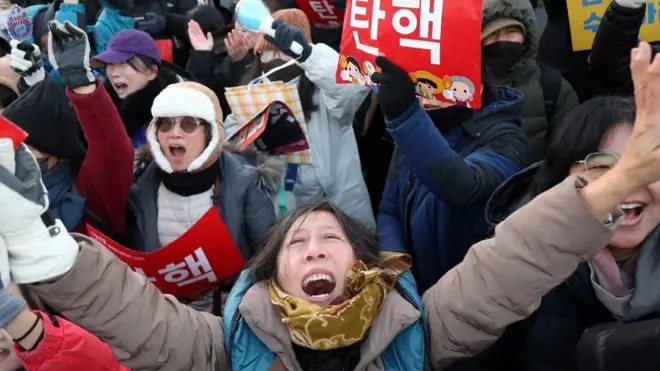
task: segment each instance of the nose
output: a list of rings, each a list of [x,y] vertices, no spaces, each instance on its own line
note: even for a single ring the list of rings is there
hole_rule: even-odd
[[[184,135],[183,131],[181,129],[180,125],[176,124],[169,133],[168,137],[173,138],[182,138]]]
[[[314,239],[309,243],[305,256],[305,261],[309,262],[317,260],[325,260],[328,255],[326,250],[321,242]]]

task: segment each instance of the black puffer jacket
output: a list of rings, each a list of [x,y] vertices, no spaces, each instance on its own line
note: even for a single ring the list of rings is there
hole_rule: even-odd
[[[616,1],[612,1],[603,18],[596,35],[590,57],[591,70],[594,77],[594,84],[599,94],[622,95],[627,96],[633,94],[633,86],[630,69],[630,50],[638,45],[639,34],[646,12],[646,4],[637,9],[622,7]],[[657,43],[654,47],[655,51],[660,47]]]

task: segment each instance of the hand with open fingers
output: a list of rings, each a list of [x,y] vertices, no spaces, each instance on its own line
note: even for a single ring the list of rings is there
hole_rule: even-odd
[[[374,72],[370,79],[376,84],[380,84],[377,96],[377,100],[384,114],[388,121],[395,120],[405,113],[413,104],[418,104],[418,100],[416,97],[415,86],[412,80],[406,71],[383,56],[376,57],[376,63],[380,68],[382,72]]]
[[[86,32],[67,21],[63,24],[56,21],[51,21],[48,26],[49,28],[49,37],[48,42],[50,62],[64,80],[67,86],[71,89],[95,84],[95,78],[93,74],[89,63],[90,55],[90,45]]]
[[[79,249],[77,243],[70,237],[61,221],[57,220],[52,226],[47,227],[42,220],[42,215],[49,209],[48,193],[41,179],[41,173],[36,160],[24,143],[14,152],[13,141],[3,137],[0,141],[0,237],[6,245],[11,273],[16,283],[31,283],[47,281],[61,276],[73,266]]]
[[[188,35],[192,46],[194,50],[199,51],[209,51],[213,50],[214,40],[210,32],[205,35],[202,30],[199,24],[195,20],[190,20],[188,24]]]
[[[274,45],[285,54],[303,63],[311,55],[312,47],[302,31],[297,27],[285,23],[280,19],[278,19],[273,22],[272,27],[275,31],[275,38],[268,35],[264,35],[264,39]],[[290,49],[294,41],[298,42],[302,46],[303,50],[302,55],[297,55]]]
[[[634,88],[635,99],[637,111],[632,134],[628,141],[626,148],[614,170],[618,167],[620,171],[624,171],[628,182],[634,182],[630,186],[639,188],[660,181],[660,56],[656,55],[652,60],[652,53],[651,46],[645,42],[640,42],[639,46],[631,50],[631,72]]]
[[[46,75],[40,50],[36,45],[25,42],[20,42],[16,40],[10,40],[11,50],[11,57],[10,66],[15,72],[19,73],[28,86],[32,86],[44,79]]]
[[[228,54],[232,61],[236,62],[244,59],[249,53],[249,49],[245,42],[246,37],[237,30],[233,30],[225,37],[224,42]]]

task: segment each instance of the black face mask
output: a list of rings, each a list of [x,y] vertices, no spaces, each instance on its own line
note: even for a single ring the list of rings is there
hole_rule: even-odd
[[[521,43],[505,41],[498,41],[482,47],[482,65],[492,70],[500,72],[505,72],[521,60],[525,51],[525,45]]]
[[[298,65],[294,64],[293,65],[277,71],[267,76],[270,81],[278,81],[287,82],[299,76],[303,71]],[[288,62],[281,60],[277,59],[267,63],[261,63],[262,72],[267,73],[273,69],[281,66]]]

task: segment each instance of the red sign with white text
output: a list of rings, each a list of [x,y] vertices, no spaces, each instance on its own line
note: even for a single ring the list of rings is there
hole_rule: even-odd
[[[0,116],[0,138],[8,138],[12,140],[15,151],[18,147],[27,137],[27,133],[20,128],[12,122],[7,119],[3,116]]]
[[[371,81],[371,74],[379,70],[375,62],[376,56],[383,55],[408,72],[416,86],[418,95],[425,106],[444,107],[450,105],[459,105],[475,108],[481,108],[481,20],[483,0],[462,0],[458,1],[436,0],[347,0],[341,45],[341,55],[336,78],[339,83],[354,83],[370,87],[377,91],[378,87]]]
[[[87,224],[88,235],[102,244],[136,272],[141,274],[158,287],[161,292],[183,299],[195,299],[224,280],[232,277],[244,267],[244,261],[231,236],[214,207],[210,209],[195,225],[173,242],[152,253],[145,253],[132,250],[122,246]]]
[[[302,10],[307,16],[309,18],[310,24],[320,27],[337,27],[341,26],[344,17],[334,3],[333,0],[294,0],[300,10]]]

